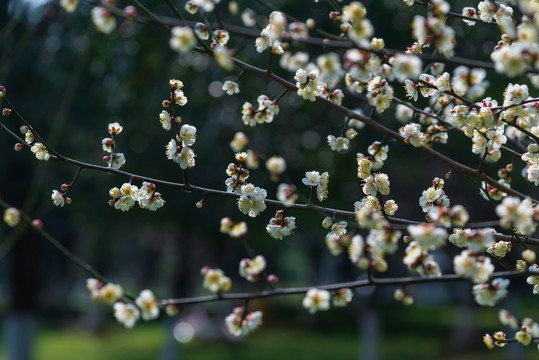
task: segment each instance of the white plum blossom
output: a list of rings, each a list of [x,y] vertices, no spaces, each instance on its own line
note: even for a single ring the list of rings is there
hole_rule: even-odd
[[[129,329],[133,328],[135,324],[140,318],[140,313],[138,309],[132,304],[128,304],[121,302],[116,302],[113,307],[114,311],[114,315],[118,322],[119,322]]]
[[[139,295],[135,300],[136,305],[140,309],[143,320],[147,321],[155,319],[159,316],[159,308],[155,297],[152,291],[148,289],[141,291]]]
[[[257,329],[262,323],[262,316],[264,314],[260,311],[256,311],[248,314],[244,316],[245,310],[243,307],[236,307],[231,314],[228,315],[225,319],[225,326],[230,333],[235,336],[246,335],[251,332]]]
[[[224,92],[228,95],[233,95],[239,93],[240,91],[239,87],[237,83],[233,81],[225,81],[222,88]]]
[[[170,114],[165,110],[163,110],[160,114],[159,116],[160,122],[164,130],[169,130],[171,129],[172,119]]]
[[[203,282],[203,287],[211,292],[216,293],[230,290],[231,285],[231,281],[224,273],[221,269],[213,269],[206,266],[201,269],[201,273],[204,277]]]
[[[65,204],[65,200],[64,195],[57,191],[58,190],[53,190],[51,197],[52,202],[53,200],[53,205],[63,207]]]
[[[327,140],[331,150],[336,151],[341,151],[348,150],[350,141],[347,138],[343,137],[336,137],[332,135],[328,135]]]
[[[329,301],[330,297],[329,291],[313,288],[308,290],[302,302],[303,307],[308,310],[312,314],[318,311],[324,311],[329,309],[330,305]]]
[[[36,142],[31,148],[32,153],[34,153],[35,157],[39,160],[43,161],[47,161],[50,159],[50,155],[47,149],[42,143],[38,142]]]
[[[284,217],[284,212],[281,210],[279,210],[274,217],[270,219],[269,223],[266,227],[266,231],[274,238],[280,240],[287,236],[291,235],[293,230],[296,228],[295,221],[295,217]]]
[[[91,13],[91,19],[95,26],[97,31],[106,34],[111,34],[116,27],[116,19],[108,9],[104,7],[93,7]]]
[[[252,184],[242,185],[239,189],[239,194],[241,195],[238,201],[238,208],[242,213],[247,214],[251,217],[256,217],[258,214],[266,209],[265,199],[267,194],[266,190],[255,186]]]
[[[333,299],[333,305],[337,307],[344,307],[348,305],[352,300],[353,296],[352,290],[348,288],[338,289],[334,294]]]
[[[439,248],[445,245],[448,236],[447,231],[443,228],[436,227],[436,224],[420,224],[416,225],[410,225],[406,228],[411,237],[423,248],[429,250],[434,250]]]
[[[187,26],[183,27],[176,26],[171,29],[171,37],[169,41],[169,44],[172,49],[181,53],[186,53],[190,51],[194,47],[196,43],[196,38],[194,33],[191,28]]]
[[[510,282],[508,279],[497,278],[486,284],[482,284],[474,285],[473,292],[474,298],[479,305],[492,307],[496,305],[497,302],[506,296],[508,292],[507,288]]]
[[[312,102],[316,100],[316,96],[321,96],[324,89],[324,85],[318,79],[318,74],[314,71],[308,72],[302,69],[298,69],[294,78],[296,80],[297,94],[303,97],[304,99]]]
[[[250,260],[246,258],[241,260],[239,264],[239,275],[251,282],[255,282],[259,280],[266,268],[266,261],[263,255],[259,255]]]

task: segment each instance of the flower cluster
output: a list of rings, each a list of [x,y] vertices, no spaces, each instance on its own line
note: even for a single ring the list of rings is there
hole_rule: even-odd
[[[443,190],[444,180],[436,177],[433,181],[433,185],[426,190],[422,192],[422,195],[419,200],[419,203],[422,208],[423,212],[427,212],[434,206],[439,206],[448,207],[450,204],[449,198],[445,194]]]
[[[430,222],[446,227],[457,226],[464,226],[468,221],[469,215],[466,209],[461,205],[457,205],[452,207],[436,206],[432,206],[426,215],[426,219]]]
[[[265,271],[266,267],[266,261],[263,255],[259,255],[251,259],[245,258],[240,261],[239,266],[239,275],[251,282],[255,282],[259,280]]]
[[[453,233],[449,237],[449,241],[458,247],[465,247],[473,251],[478,252],[482,252],[493,245],[495,241],[494,235],[497,234],[495,230],[491,228],[477,229],[470,229],[454,228]]]
[[[454,257],[453,261],[455,273],[460,276],[472,279],[473,282],[477,284],[482,284],[488,282],[494,271],[494,266],[491,262],[490,258],[482,256],[476,256],[474,252],[469,250],[464,250],[458,255]]]
[[[329,175],[327,172],[321,174],[316,171],[305,172],[305,176],[302,180],[302,183],[308,186],[310,186],[316,195],[319,201],[323,201],[327,197],[328,193]]]
[[[296,80],[297,94],[301,96],[306,100],[313,102],[316,100],[316,96],[321,96],[324,90],[324,84],[318,80],[318,74],[316,71],[312,71],[308,72],[302,69],[298,69],[295,75],[294,80]]]
[[[238,200],[238,207],[241,212],[250,216],[251,217],[256,217],[258,214],[266,209],[265,199],[267,195],[267,193],[265,189],[260,188],[248,183],[239,187],[239,191],[240,197]]]
[[[274,238],[280,240],[287,236],[291,235],[293,230],[296,228],[295,221],[295,217],[284,217],[284,210],[278,210],[273,218],[270,219],[269,223],[266,227],[266,231]]]
[[[247,232],[247,224],[244,222],[240,222],[236,223],[232,221],[229,217],[221,218],[220,225],[220,232],[228,235],[233,238],[241,238],[245,236]]]
[[[271,100],[265,95],[261,95],[257,98],[258,106],[256,111],[252,104],[248,102],[245,102],[242,109],[242,120],[244,124],[253,127],[257,125],[257,124],[270,123],[273,121],[274,116],[279,113],[279,107],[276,102]]]
[[[281,45],[281,38],[285,31],[287,26],[287,22],[286,17],[282,12],[277,11],[273,11],[269,17],[269,22],[267,26],[261,31],[261,36],[256,39],[255,44],[257,52],[262,52],[269,47],[271,53],[281,55],[284,51]]]
[[[204,288],[214,293],[225,292],[230,290],[231,286],[231,281],[229,277],[225,276],[224,272],[220,269],[214,269],[206,266],[201,269],[201,274],[204,278],[202,284]]]
[[[531,200],[527,199],[521,200],[516,197],[505,197],[500,204],[496,206],[496,213],[500,218],[501,226],[505,228],[510,228],[513,226],[520,233],[526,235],[530,235],[535,232],[537,225],[536,221],[539,220],[539,207],[532,204]]]
[[[426,277],[437,277],[441,276],[441,272],[438,263],[434,260],[433,255],[428,253],[424,247],[415,241],[411,241],[405,251],[405,255],[403,259],[403,263],[411,270],[417,271],[421,276]]]
[[[251,332],[257,329],[262,323],[262,317],[263,313],[259,311],[252,312],[246,315],[245,314],[245,309],[242,307],[236,307],[231,314],[228,315],[225,319],[225,325],[230,334],[237,336],[246,335]]]
[[[114,151],[116,147],[116,136],[122,132],[123,128],[118,122],[108,123],[108,131],[111,137],[104,138],[102,141],[102,150],[110,154],[103,157],[103,161],[109,165],[107,166],[115,169],[119,169],[125,164],[126,160],[124,154],[115,152]]]
[[[369,81],[366,94],[370,104],[375,107],[378,113],[381,113],[385,110],[390,107],[393,96],[394,91],[387,80],[383,79],[379,76],[373,77],[373,79]]]
[[[497,302],[506,296],[508,292],[507,288],[510,282],[508,279],[497,278],[486,284],[482,284],[474,285],[472,292],[473,292],[474,298],[479,305],[492,307],[496,305]]]
[[[166,202],[161,198],[161,194],[155,191],[155,184],[144,181],[140,189],[136,186],[128,183],[123,184],[119,190],[116,186],[109,191],[109,195],[113,198],[109,201],[109,205],[113,206],[117,209],[123,211],[127,211],[130,209],[138,202],[141,208],[154,211],[162,207]]]

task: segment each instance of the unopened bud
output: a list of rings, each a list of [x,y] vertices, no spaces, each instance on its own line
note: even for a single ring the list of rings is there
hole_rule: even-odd
[[[4,108],[2,111],[3,116],[7,117],[8,116],[11,114],[12,110],[8,108]]]
[[[171,101],[169,100],[163,100],[162,102],[162,106],[165,107],[165,108],[170,106],[171,105]]]
[[[336,12],[332,11],[333,12],[330,12],[329,16],[332,21],[336,21],[336,22],[340,21],[341,17],[341,13],[340,12]]]
[[[403,289],[399,288],[395,290],[394,295],[394,299],[397,301],[402,301],[406,295]]]
[[[383,272],[387,271],[388,267],[387,262],[383,259],[377,259],[372,262],[371,265],[375,271],[379,272]]]
[[[166,314],[170,317],[172,317],[176,316],[179,312],[179,308],[178,306],[174,304],[169,304],[171,305],[167,305],[165,309]]]
[[[131,5],[130,5],[124,8],[124,15],[127,17],[135,17],[137,14],[138,13],[136,7]]]
[[[406,245],[407,244],[413,239],[409,236],[407,235],[403,237],[403,241]]]
[[[29,127],[25,125],[24,125],[20,127],[20,130],[21,134],[25,134],[29,131]]]
[[[4,98],[5,97],[6,91],[4,86],[0,86],[0,99]]]
[[[513,164],[509,164],[506,166],[506,170],[509,172],[512,172],[514,170],[514,166]]]
[[[61,185],[61,190],[64,191],[64,192],[69,190],[70,189],[70,185],[69,184],[65,184],[65,183]]]
[[[14,146],[14,150],[17,151],[21,151],[23,148],[24,147],[22,143],[16,143]]]
[[[178,116],[174,118],[175,123],[179,124],[179,123],[183,122],[182,121],[181,117]]]
[[[103,158],[103,162],[108,163],[110,160],[110,156],[104,156]]]
[[[314,30],[316,28],[316,24],[314,20],[315,19],[310,18],[306,20],[306,24],[309,29],[310,30]]]
[[[65,203],[68,205],[70,205],[72,201],[71,198],[67,197],[65,197]]]
[[[274,274],[272,274],[268,276],[267,280],[270,285],[275,286],[276,286],[279,281],[279,278]]]
[[[200,200],[196,203],[196,207],[198,208],[202,208],[204,204],[203,201],[204,200]]]
[[[232,15],[236,15],[239,11],[239,7],[237,2],[235,1],[231,1],[229,4],[229,11]]]
[[[43,222],[39,219],[35,219],[32,221],[32,225],[34,228],[41,229],[43,228]]]
[[[529,249],[527,249],[522,252],[521,256],[524,261],[529,264],[535,262],[536,258],[536,254],[533,250]]]
[[[414,302],[414,300],[412,296],[408,294],[406,295],[405,295],[402,301],[404,305],[409,306],[413,304]]]
[[[327,229],[328,228],[332,226],[333,222],[331,217],[325,217],[322,222],[322,226]]]

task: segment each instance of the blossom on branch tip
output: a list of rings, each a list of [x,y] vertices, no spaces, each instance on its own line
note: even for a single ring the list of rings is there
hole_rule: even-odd
[[[506,296],[508,292],[507,288],[510,282],[508,279],[497,278],[486,284],[482,284],[474,285],[473,292],[474,298],[479,305],[494,307],[497,302]]]
[[[225,81],[222,88],[224,92],[228,95],[233,95],[239,93],[240,91],[239,87],[237,83],[233,81]]]
[[[63,207],[65,204],[65,200],[64,195],[56,190],[53,190],[51,197],[52,202],[53,200],[53,205]]]
[[[113,122],[115,123],[109,123],[108,126],[108,133],[114,136],[119,134],[123,131],[123,127],[117,122]]]

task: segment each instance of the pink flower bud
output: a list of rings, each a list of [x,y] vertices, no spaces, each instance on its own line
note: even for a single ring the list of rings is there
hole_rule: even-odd
[[[124,8],[124,15],[127,17],[134,17],[138,14],[137,10],[135,6],[130,5]]]
[[[29,127],[25,125],[24,125],[20,127],[20,130],[21,134],[25,134],[29,131]]]
[[[32,222],[32,226],[38,229],[42,229],[43,227],[43,222],[39,219],[34,219]]]
[[[0,99],[5,97],[6,91],[5,87],[4,86],[0,86]]]
[[[330,12],[329,16],[331,20],[337,22],[341,20],[341,14],[340,12],[336,12],[332,11],[333,12]]]
[[[24,147],[22,143],[16,143],[14,146],[14,150],[17,151],[21,151],[23,148]]]
[[[64,191],[64,192],[69,190],[70,189],[70,185],[69,184],[65,184],[65,183],[61,185],[61,190]]]
[[[4,108],[2,111],[3,116],[7,117],[8,116],[12,113],[12,110],[8,108]]]
[[[276,286],[279,281],[279,278],[274,274],[270,274],[267,279],[268,283],[272,285],[272,286]]]
[[[103,162],[108,163],[110,160],[110,156],[104,156],[103,158]]]
[[[65,203],[68,205],[70,205],[72,201],[69,197],[65,197]]]
[[[202,208],[204,204],[203,201],[204,200],[201,200],[197,202],[196,205],[197,208]]]

